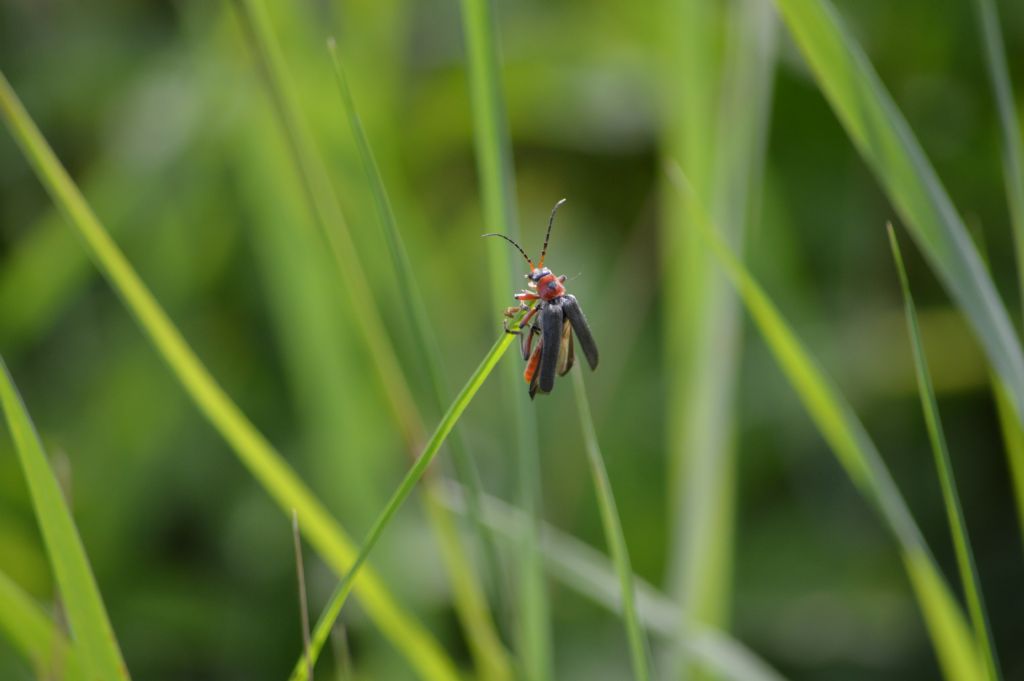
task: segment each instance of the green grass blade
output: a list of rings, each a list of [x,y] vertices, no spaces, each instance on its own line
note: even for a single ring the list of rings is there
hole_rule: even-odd
[[[668,429],[671,544],[666,582],[693,621],[723,628],[729,620],[732,589],[736,459],[733,434],[736,374],[741,352],[741,311],[724,278],[694,230],[688,228],[686,210],[676,191],[663,191],[662,263],[669,289],[677,294],[664,297],[666,324],[666,410],[672,415]],[[754,0],[723,4],[701,0],[679,0],[666,4],[669,43],[667,73],[668,108],[663,131],[665,154],[700,172],[691,176],[728,240],[739,251],[758,196],[773,82],[776,23],[772,4]],[[673,658],[667,666],[670,677],[689,677],[686,660]]]
[[[4,573],[0,571],[0,629],[12,645],[31,664],[41,678],[66,678],[75,681],[85,678],[78,655],[58,627],[33,599]]]
[[[371,191],[399,285],[399,293],[415,337],[413,345],[418,351],[418,363],[427,367],[431,380],[438,412],[442,411],[451,399],[438,340],[416,281],[406,247],[394,215],[386,188],[343,70],[338,58],[334,39],[329,39],[328,46],[342,102]],[[485,677],[497,681],[511,677],[512,670],[508,659],[487,608],[476,607],[481,603],[486,607],[486,599],[482,591],[476,587],[477,582],[454,576],[455,592],[464,604],[458,611],[468,616],[464,628]],[[448,443],[455,469],[461,482],[470,490],[470,518],[478,534],[485,559],[500,595],[500,565],[495,547],[480,519],[479,500],[482,494],[479,478],[460,433],[457,428]],[[454,557],[463,553],[459,547],[457,534],[448,533],[450,548],[445,554]],[[433,513],[436,528],[447,521],[440,513]]]
[[[216,382],[189,346],[99,221],[26,112],[4,76],[0,72],[0,111],[44,187],[82,238],[96,263],[202,413],[229,444],[243,463],[287,515],[296,508],[305,537],[337,574],[345,574],[354,559],[356,551],[352,541],[308,488]],[[455,666],[429,633],[404,612],[374,574],[364,572],[358,586],[363,604],[369,616],[423,678],[449,681],[459,678]]]
[[[1024,355],[1006,310],[962,220],[913,133],[864,54],[841,23],[833,7],[825,0],[779,0],[775,1],[797,43],[812,68],[819,85],[848,134],[880,182],[910,232],[938,276],[969,321],[989,359],[1011,396],[1019,420],[1024,421]]]
[[[335,257],[337,268],[350,294],[351,317],[355,319],[381,379],[393,410],[404,432],[412,453],[423,442],[424,426],[387,331],[374,304],[373,292],[364,273],[340,206],[323,161],[302,118],[273,29],[260,0],[238,0],[237,5],[255,51],[262,64],[271,98],[289,143],[295,163],[313,213]],[[437,509],[428,508],[434,502],[431,494],[423,496],[434,528],[441,537],[439,543],[454,586],[455,604],[473,651],[483,665],[500,679],[509,676],[509,666],[487,609],[476,607],[484,599],[478,577],[458,538],[447,531]],[[370,178],[379,178],[375,162],[364,137],[357,139],[357,146]],[[422,304],[413,306],[410,315],[416,326],[428,323],[424,317],[426,308]],[[384,219],[391,211],[385,195],[376,191],[374,198],[385,203],[378,206]],[[412,273],[407,259],[396,269],[400,278]],[[339,79],[345,105],[352,103],[345,82]],[[428,362],[430,368],[438,372],[433,378],[440,382],[440,369]],[[387,237],[397,237],[397,231],[385,229]],[[402,280],[403,284],[414,290],[413,282]],[[401,243],[392,244],[389,238],[389,247],[401,249]],[[354,116],[354,106],[347,106]],[[469,461],[466,455],[459,463]]]
[[[983,46],[997,106],[1003,141],[1003,154],[1004,175],[1012,229],[1015,245],[1021,303],[1024,307],[1024,143],[1021,136],[997,8],[992,0],[976,0],[975,4],[978,14]],[[1024,533],[1024,423],[1013,417],[1013,408],[1005,386],[995,378],[993,388],[1006,448],[1018,512],[1020,528]]]
[[[311,664],[315,662],[332,629],[351,590],[356,577],[389,523],[424,474],[466,408],[502,356],[517,336],[506,332],[494,344],[448,409],[421,454],[393,494],[369,531],[356,558],[330,598],[315,627],[310,650]],[[306,658],[301,655],[293,670],[291,681],[300,681],[306,672]]]
[[[496,24],[493,0],[462,0],[461,4],[474,132],[474,141],[484,218],[487,232],[501,232],[518,241],[519,235],[511,145],[502,94]],[[519,646],[527,681],[545,681],[552,678],[551,626],[541,558],[537,546],[541,492],[539,452],[536,416],[522,388],[517,365],[506,363],[501,373],[503,394],[514,428],[508,440],[515,443],[521,505],[534,519],[525,526],[518,552]],[[486,245],[491,298],[495,311],[509,305],[511,250],[496,238]]]
[[[129,676],[84,548],[67,504],[30,417],[5,363],[0,357],[0,399],[24,475],[29,488],[35,513],[64,605],[76,651],[87,673],[97,678],[128,680]]]
[[[1005,387],[995,375],[991,380],[994,399],[1006,449],[1012,484],[1017,504],[1019,526],[1024,532],[1024,431],[1014,409],[1012,401]]]
[[[995,97],[1003,140],[1003,153],[1004,173],[1012,230],[1015,242],[1019,284],[1021,293],[1021,304],[1024,305],[1024,145],[1022,141],[1006,57],[1006,53],[997,10],[993,0],[975,0],[988,70]]]
[[[323,237],[337,263],[337,271],[349,295],[347,315],[357,322],[356,326],[362,334],[375,368],[386,388],[389,403],[408,443],[414,447],[424,440],[423,425],[384,324],[375,305],[373,291],[364,272],[348,227],[322,158],[302,117],[269,19],[260,0],[235,0],[238,11],[264,73],[270,96],[286,137],[311,210]]]
[[[687,629],[688,636],[679,637],[680,627],[690,619],[683,616],[678,603],[638,576],[633,575],[632,580],[636,593],[637,620],[652,634],[656,634],[672,644],[685,647],[689,657],[704,670],[733,681],[780,681],[784,678],[753,651],[727,633],[707,626],[693,625]],[[542,524],[540,548],[547,568],[551,575],[565,586],[613,612],[622,613],[622,588],[618,569],[605,555],[578,539],[547,524]],[[517,541],[529,519],[525,512],[491,496],[484,495],[484,522],[511,544]],[[465,493],[457,484],[450,484],[445,493],[445,503],[451,508],[465,513]]]
[[[581,369],[574,373],[573,380],[582,432],[606,540],[619,580],[623,612],[632,659],[634,678],[640,681],[648,681],[650,677],[648,658],[648,646],[637,615],[634,596],[633,573],[624,534],[607,471],[605,467],[584,384]]]
[[[668,169],[678,180],[695,217],[694,224],[718,259],[783,371],[824,438],[860,492],[875,505],[897,540],[942,669],[947,679],[965,681],[984,678],[984,667],[978,658],[975,643],[961,611],[937,567],[919,529],[877,449],[852,409],[813,359],[765,293],[712,227],[694,192],[677,167]]]
[[[956,485],[955,478],[923,347],[916,311],[898,242],[891,224],[887,228],[894,260],[896,264],[903,293],[908,330],[912,347],[919,392],[930,441],[932,446],[956,555],[963,588],[975,637],[986,666],[989,678],[994,680],[1001,678],[983,597],[981,593],[975,561]]]

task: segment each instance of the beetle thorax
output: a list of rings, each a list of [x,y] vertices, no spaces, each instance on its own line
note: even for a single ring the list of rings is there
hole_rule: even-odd
[[[558,277],[546,268],[535,268],[528,276],[531,288],[535,288],[538,296],[545,301],[550,301],[565,295],[565,288]]]

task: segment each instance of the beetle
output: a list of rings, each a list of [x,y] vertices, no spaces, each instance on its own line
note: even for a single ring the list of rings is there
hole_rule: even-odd
[[[574,334],[591,369],[595,371],[599,359],[597,346],[589,326],[576,298],[565,290],[566,275],[556,276],[544,263],[554,219],[558,209],[567,200],[563,198],[556,203],[551,213],[539,261],[535,264],[519,244],[504,234],[496,233],[483,234],[484,237],[496,236],[506,240],[520,252],[530,266],[530,272],[526,274],[528,290],[522,290],[514,295],[520,305],[507,308],[504,315],[510,318],[522,310],[527,310],[516,331],[511,330],[506,319],[505,331],[521,335],[520,347],[522,356],[527,363],[523,378],[529,385],[529,394],[532,400],[538,392],[549,393],[553,388],[556,375],[565,375],[574,365]]]

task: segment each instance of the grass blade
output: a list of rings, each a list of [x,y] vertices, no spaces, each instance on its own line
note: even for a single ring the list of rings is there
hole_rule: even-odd
[[[694,230],[687,227],[687,211],[677,192],[663,191],[664,220],[662,262],[672,295],[665,298],[667,412],[672,414],[668,430],[671,530],[667,583],[694,622],[721,627],[729,620],[732,586],[736,459],[733,434],[736,374],[741,352],[741,315],[737,301]],[[699,178],[691,174],[729,242],[740,251],[759,189],[773,82],[776,22],[772,5],[756,0],[724,4],[699,0],[680,0],[667,4],[670,41],[667,92],[671,92],[663,136],[666,155],[699,170]],[[673,658],[667,666],[671,677],[687,677],[686,660]]]
[[[1024,307],[1024,143],[1021,136],[997,9],[992,0],[975,0],[988,69],[996,101],[1003,140],[1003,153],[1004,175],[1010,218],[1015,245],[1021,303]],[[1019,517],[1020,528],[1024,532],[1024,423],[1013,415],[1013,408],[1005,387],[995,378],[993,389],[1003,433]]]
[[[606,541],[619,579],[622,607],[633,664],[634,678],[638,681],[648,681],[650,677],[648,658],[648,646],[637,615],[634,596],[633,573],[624,534],[607,471],[605,467],[592,417],[581,370],[576,370],[573,380],[585,447],[598,502]]]
[[[307,199],[326,241],[334,254],[338,272],[350,295],[351,317],[355,319],[397,419],[403,430],[411,454],[417,450],[424,438],[424,425],[388,334],[374,302],[373,291],[360,264],[360,260],[323,161],[302,118],[273,29],[260,0],[238,0],[237,5],[256,54],[262,65],[274,107],[289,143],[296,168],[306,190]],[[486,607],[477,607],[485,601],[478,577],[457,536],[449,532],[439,509],[429,507],[435,503],[432,494],[423,496],[434,531],[440,535],[439,544],[452,581],[456,608],[476,658],[494,678],[503,679],[510,675],[509,665]],[[357,132],[357,146],[371,180],[379,176],[368,145]],[[402,284],[414,290],[416,286],[402,277],[412,274],[406,258],[396,269]],[[424,305],[417,305],[410,315],[416,326],[427,324]],[[385,221],[390,209],[382,192],[375,192],[374,198],[385,203],[378,206]],[[397,230],[384,229],[390,248],[401,249],[400,241],[392,245],[391,237],[397,238]],[[347,88],[341,78],[343,101],[350,105]],[[437,366],[428,362],[430,369],[441,372]],[[433,376],[436,382],[442,380],[439,373]],[[458,462],[469,462],[467,455]],[[353,115],[355,107],[347,106]]]
[[[344,574],[354,559],[356,551],[350,538],[283,459],[216,382],[189,346],[99,221],[26,112],[4,76],[0,72],[0,111],[39,179],[73,227],[77,230],[98,266],[202,413],[229,444],[244,464],[285,513],[297,510],[307,539],[337,574]],[[426,630],[401,609],[374,574],[364,573],[359,584],[361,599],[369,616],[423,678],[450,681],[458,678],[455,665]]]
[[[783,372],[794,388],[812,419],[857,488],[878,510],[899,544],[904,562],[946,679],[966,681],[984,678],[984,667],[977,657],[977,650],[961,611],[943,578],[919,529],[877,449],[852,409],[810,355],[768,297],[711,226],[694,193],[676,166],[668,170],[677,179],[695,217],[694,224],[703,236],[731,281]]]
[[[1024,531],[1024,431],[1014,409],[1012,401],[1006,389],[997,376],[993,376],[991,381],[993,394],[1007,455],[1011,478],[1017,504],[1018,519],[1021,530]]]
[[[349,295],[348,305],[367,346],[373,350],[369,354],[380,377],[406,441],[414,448],[423,440],[423,428],[412,395],[394,351],[384,324],[373,302],[375,298],[367,279],[327,171],[300,113],[296,97],[290,88],[286,70],[270,22],[259,0],[235,0],[239,13],[263,70],[274,107],[283,129],[314,218],[337,264],[337,271]]]
[[[0,629],[12,645],[30,662],[40,678],[66,678],[75,681],[85,678],[78,654],[58,627],[24,591],[4,573],[0,571]]]
[[[408,497],[425,472],[460,417],[508,347],[518,336],[505,332],[494,344],[455,399],[427,443],[422,454],[410,469],[374,523],[351,567],[339,583],[319,619],[314,630],[310,652],[310,664],[314,664],[333,627],[350,592],[356,577],[396,512]],[[305,673],[305,657],[303,654],[296,663],[291,677],[291,681],[299,681]]]
[[[1024,144],[1021,137],[1003,38],[995,3],[991,0],[975,0],[988,70],[996,102],[1003,139],[1003,150],[1004,176],[1013,235],[1016,247],[1016,257],[1022,306],[1024,303]]]
[[[440,413],[451,400],[441,352],[418,285],[378,166],[337,54],[334,38],[327,42],[342,102],[371,191],[399,285],[400,298],[405,306],[405,315],[411,322],[419,357],[417,363],[427,367],[432,384],[437,409]],[[476,580],[464,579],[453,573],[456,597],[463,603],[458,612],[467,617],[464,628],[484,677],[498,681],[511,678],[510,663],[486,606],[486,599]],[[497,594],[501,593],[501,574],[496,549],[480,519],[479,500],[482,494],[481,484],[460,432],[457,428],[448,442],[455,470],[460,480],[470,491],[470,518],[477,532],[489,572],[493,577]],[[444,553],[451,557],[462,556],[457,533],[446,534],[451,546]],[[447,522],[443,514],[432,511],[435,527]],[[436,501],[428,502],[433,510]]]
[[[674,645],[682,645],[695,664],[721,678],[736,681],[782,681],[783,677],[742,643],[723,631],[701,625],[688,626],[686,637],[679,638],[680,628],[690,619],[682,615],[678,603],[638,576],[633,575],[632,579],[636,593],[636,607],[638,620],[643,627]],[[623,606],[621,581],[617,569],[606,556],[578,539],[548,524],[541,524],[540,547],[547,569],[555,579],[587,598],[616,613],[621,613]],[[491,496],[484,495],[484,522],[511,544],[517,541],[529,519],[525,512]],[[465,513],[465,492],[453,482],[446,491],[445,503],[451,508]]]
[[[908,330],[912,347],[919,392],[930,441],[932,446],[953,541],[963,588],[975,637],[988,673],[988,678],[995,680],[1001,678],[983,597],[981,593],[975,561],[957,489],[947,444],[944,435],[933,387],[924,352],[916,311],[898,242],[890,223],[887,230],[903,293]]]
[[[30,417],[5,363],[0,357],[0,399],[24,475],[30,490],[33,505],[66,612],[76,651],[86,672],[91,676],[106,679],[130,679],[120,651],[82,542],[67,504]]]
[[[308,608],[308,602],[305,578],[305,573],[300,532],[297,513],[293,508],[292,513],[292,530],[297,579],[298,597],[300,609],[301,629],[303,637],[304,655],[306,662],[306,681],[314,681],[313,666],[309,653],[311,647]]]
[[[502,94],[493,0],[461,0],[474,131],[474,142],[486,232],[502,232],[515,240],[519,235],[511,145]],[[516,364],[506,363],[501,376],[503,395],[515,426],[509,440],[515,442],[521,505],[534,519],[524,527],[519,555],[519,620],[518,642],[527,681],[545,681],[552,678],[551,628],[542,563],[537,546],[541,496],[539,450],[536,416],[522,389]],[[497,311],[509,304],[508,291],[510,283],[509,248],[491,239],[486,246],[492,303]]]
[[[1007,388],[1019,420],[1024,421],[1024,356],[1008,315],[959,214],[908,125],[862,51],[842,25],[833,7],[825,0],[775,0],[796,41],[815,74],[818,83],[849,136],[875,174],[905,224],[936,273],[971,324],[990,361]]]

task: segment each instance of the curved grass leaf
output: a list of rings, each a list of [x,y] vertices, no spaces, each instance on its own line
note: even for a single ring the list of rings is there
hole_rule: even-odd
[[[893,228],[890,223],[887,230],[903,293],[908,330],[912,347],[919,394],[930,440],[934,454],[963,588],[975,637],[990,679],[1000,679],[1000,674],[983,597],[981,593],[975,561],[956,485],[955,478],[921,338],[917,315],[901,253]]]
[[[780,681],[784,678],[754,652],[726,632],[702,625],[686,625],[678,603],[638,576],[633,575],[632,580],[636,593],[637,621],[651,633],[659,635],[672,644],[684,647],[689,658],[704,670],[731,681]],[[565,586],[613,612],[623,613],[622,584],[618,570],[605,555],[580,540],[546,523],[541,526],[540,549],[549,573]],[[484,522],[513,546],[530,520],[525,512],[489,495],[485,495],[483,500]],[[445,503],[451,508],[465,513],[465,492],[452,482],[445,491]],[[679,637],[680,628],[685,626],[687,635]]]
[[[0,571],[0,629],[9,641],[33,666],[40,678],[62,678],[75,681],[85,678],[78,654],[58,627],[24,591],[4,573]]]
[[[99,221],[21,104],[4,76],[0,72],[0,110],[16,141],[54,201],[83,239],[96,263],[202,413],[229,444],[243,463],[286,514],[297,509],[304,534],[313,547],[338,575],[345,574],[354,559],[356,551],[350,538],[279,454],[253,425],[217,383],[189,346]],[[361,599],[369,616],[423,678],[450,681],[459,678],[455,665],[429,633],[402,610],[374,573],[364,572],[358,584]]]
[[[70,511],[34,426],[5,363],[0,357],[0,400],[30,492],[35,512],[67,615],[75,650],[87,674],[94,678],[128,680],[129,676],[90,565]]]
[[[646,681],[650,678],[648,658],[648,646],[636,612],[633,581],[633,573],[624,534],[610,482],[601,452],[580,368],[574,374],[573,381],[586,451],[602,521],[606,541],[618,576],[621,593],[622,610],[626,626],[635,680]]]
[[[1008,315],[961,218],[916,138],[859,46],[842,25],[833,7],[825,0],[775,0],[779,9],[816,77],[818,84],[855,145],[875,174],[905,224],[936,273],[971,324],[993,367],[1007,388],[1019,420],[1024,422],[1024,356]]]
[[[311,642],[309,664],[314,664],[330,634],[359,572],[394,515],[408,497],[425,472],[460,417],[508,347],[518,336],[505,332],[492,347],[455,399],[427,443],[423,452],[408,472],[369,531],[357,556],[330,598],[316,625]],[[290,681],[300,681],[305,673],[307,660],[305,654],[297,660]]]
[[[984,677],[984,668],[963,615],[938,568],[912,515],[874,444],[852,409],[811,356],[762,289],[711,226],[708,217],[678,167],[669,167],[669,172],[679,183],[695,219],[693,224],[703,236],[729,278],[780,366],[824,438],[858,489],[878,510],[899,544],[904,562],[942,669],[947,680],[974,681]]]

